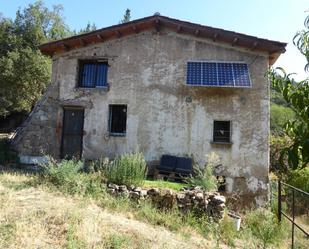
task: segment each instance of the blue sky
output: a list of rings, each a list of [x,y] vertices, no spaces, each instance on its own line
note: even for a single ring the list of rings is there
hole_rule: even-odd
[[[131,13],[132,19],[136,19],[151,15],[158,11],[162,15],[206,25],[225,29],[274,40],[288,42],[287,52],[279,58],[275,66],[282,66],[290,73],[294,72],[298,74],[299,79],[309,76],[304,71],[305,59],[299,53],[292,43],[292,39],[297,30],[303,29],[303,22],[306,16],[309,15],[309,0],[190,0],[113,0],[86,0],[82,1],[64,0],[44,0],[45,5],[50,7],[56,4],[61,4],[64,8],[64,16],[67,24],[73,29],[79,30],[80,28],[85,27],[88,22],[95,23],[98,28],[109,26],[118,23],[127,8],[131,9]],[[14,18],[16,11],[19,7],[23,8],[29,4],[35,2],[30,0],[0,0],[0,12],[6,17]]]

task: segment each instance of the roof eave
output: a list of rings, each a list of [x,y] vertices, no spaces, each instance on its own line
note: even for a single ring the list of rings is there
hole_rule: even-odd
[[[154,15],[156,16],[151,16],[129,22],[108,27],[87,33],[74,36],[60,40],[39,45],[39,48],[43,54],[52,56],[56,53],[61,53],[73,49],[83,47],[88,45],[105,41],[111,39],[116,39],[124,36],[141,32],[152,28],[159,32],[162,26],[170,28],[177,32],[212,40],[215,42],[222,42],[230,44],[232,46],[245,48],[252,51],[263,52],[267,52],[269,55],[269,64],[271,65],[276,61],[280,54],[285,52],[286,43],[264,39],[239,33],[197,24],[170,18],[169,17]]]

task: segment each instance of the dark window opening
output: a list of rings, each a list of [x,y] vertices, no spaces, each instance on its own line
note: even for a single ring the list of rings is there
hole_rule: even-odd
[[[231,141],[230,136],[231,138],[230,126],[231,122],[229,121],[214,121],[213,139],[213,142],[219,142],[226,143],[230,143]]]
[[[109,84],[107,84],[107,79],[108,65],[107,61],[102,62],[98,61],[80,61],[79,81],[78,86],[81,87],[90,88],[101,87],[105,87]]]
[[[110,135],[118,135],[123,136],[126,134],[126,130],[127,110],[127,106],[125,105],[110,105],[109,108],[109,131]]]

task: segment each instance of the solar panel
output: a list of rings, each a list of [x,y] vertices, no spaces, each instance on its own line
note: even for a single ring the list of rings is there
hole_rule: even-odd
[[[204,85],[213,86],[218,85],[217,69],[217,67],[216,63],[202,63],[202,85]]]
[[[218,68],[217,72],[218,76],[218,82],[220,86],[232,86],[234,85],[233,74],[233,70],[232,63],[217,63]],[[207,73],[209,73],[208,71]]]
[[[187,84],[192,85],[216,86],[221,87],[246,87],[251,86],[248,67],[246,63],[222,62],[188,62],[187,67]]]
[[[200,62],[188,62],[187,69],[187,84],[197,85],[201,85],[202,69],[201,67],[202,63]]]
[[[250,82],[249,74],[247,64],[243,63],[235,63],[233,66],[234,78],[236,87],[237,86],[249,86],[251,85]]]

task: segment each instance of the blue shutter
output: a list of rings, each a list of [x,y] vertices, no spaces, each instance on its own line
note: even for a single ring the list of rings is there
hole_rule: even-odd
[[[80,86],[83,87],[94,87],[95,83],[95,82],[96,64],[92,63],[86,63],[82,65],[81,79]]]
[[[102,87],[107,86],[107,73],[108,67],[107,63],[99,63],[101,64],[97,64],[97,69],[96,86],[98,87]]]

